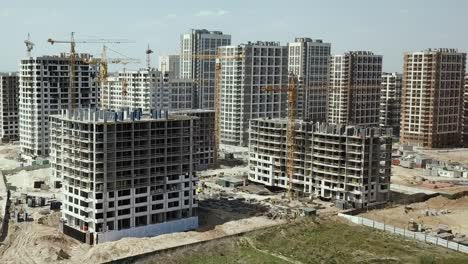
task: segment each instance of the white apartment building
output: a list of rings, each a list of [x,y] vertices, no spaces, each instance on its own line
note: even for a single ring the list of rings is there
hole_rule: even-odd
[[[215,71],[217,48],[221,46],[226,46],[231,44],[231,36],[218,31],[209,31],[205,29],[194,29],[189,33],[181,35],[180,69],[180,77],[183,79],[193,79],[198,85],[195,93],[194,108],[207,109],[214,109],[215,74]]]
[[[176,110],[192,109],[194,95],[195,83],[188,79],[174,79],[170,77],[168,72],[162,72],[155,69],[142,69],[134,71],[120,71],[117,77],[109,78],[108,83],[102,91],[102,105],[104,109],[108,109],[119,110],[125,108],[133,110],[141,109],[145,113],[153,109]]]
[[[348,207],[361,208],[389,202],[391,169],[391,149],[392,141],[391,129],[372,127],[367,128],[363,127],[308,122],[297,119],[295,129],[295,137],[296,147],[294,155],[294,174],[292,178],[292,189],[296,196],[311,196],[332,201],[340,201],[345,203]],[[287,124],[287,119],[270,119],[263,118],[250,121],[249,158],[249,180],[260,184],[288,189],[290,185],[289,177],[286,173],[287,157],[287,142],[286,138]]]
[[[248,136],[249,120],[264,117],[268,117],[275,118],[287,116],[287,96],[288,76],[288,50],[287,46],[282,46],[276,42],[258,42],[254,43],[240,44],[242,45],[220,47],[218,53],[226,58],[220,59],[221,68],[220,85],[221,110],[220,113],[220,143],[229,145],[242,146],[248,146]],[[273,88],[273,91],[266,91],[265,88]]]
[[[96,67],[85,62],[90,59],[90,54],[78,54],[74,67],[75,82],[74,83],[74,91],[69,91],[70,83],[69,72],[70,60],[67,54],[62,54],[59,56],[52,56],[32,57],[21,60],[19,72],[19,129],[21,149],[22,154],[25,158],[32,159],[49,156],[49,116],[60,113],[61,109],[69,109],[73,104],[76,109],[81,108],[93,108],[97,107],[98,96],[99,92],[94,79],[97,73]]]
[[[460,146],[462,127],[464,79],[466,66],[466,53],[461,53],[454,49],[429,49],[418,52],[409,52],[404,54],[404,69],[402,93],[400,140],[402,144],[416,145],[431,148],[451,148]]]
[[[19,139],[19,130],[18,126],[19,116],[19,76],[15,73],[0,73],[0,124],[1,122],[0,131],[0,141],[5,142],[15,141]]]
[[[381,102],[380,115],[380,127],[388,127],[393,129],[393,134],[395,137],[399,137],[400,127],[401,102],[402,82],[402,74],[394,72],[395,73],[383,73],[382,78]]]
[[[159,57],[159,70],[164,73],[169,73],[170,78],[179,78],[180,76],[180,56],[178,55],[164,55]]]
[[[117,240],[124,237],[147,237],[167,233],[191,230],[198,227],[197,209],[198,205],[195,191],[198,178],[194,172],[197,164],[196,154],[200,119],[183,115],[171,116],[160,111],[151,111],[151,115],[144,115],[140,111],[128,112],[114,112],[98,110],[82,110],[71,111],[65,110],[60,114],[51,117],[52,168],[55,175],[63,180],[63,198],[61,228],[63,232],[83,242],[94,244]]]
[[[374,126],[379,126],[380,118],[380,103],[382,75],[382,56],[373,53],[369,51],[353,51],[340,55],[335,55],[331,57],[330,78],[330,84],[328,100],[328,123],[357,125]]]
[[[294,42],[288,44],[289,53],[288,66],[288,70],[293,73],[298,77],[299,83],[297,87],[297,119],[310,120],[320,122],[325,121],[327,117],[327,107],[328,87],[330,64],[331,43],[325,43],[321,40],[315,40],[308,38],[296,38]]]

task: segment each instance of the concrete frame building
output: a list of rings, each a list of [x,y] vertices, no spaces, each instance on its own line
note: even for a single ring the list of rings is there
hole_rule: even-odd
[[[309,38],[296,38],[294,42],[288,44],[289,53],[288,64],[288,70],[293,73],[298,77],[299,83],[297,94],[298,94],[297,107],[297,119],[310,120],[317,122],[322,122],[326,120],[327,116],[327,104],[330,62],[331,43],[325,43],[321,40],[313,40]]]
[[[164,73],[169,73],[169,77],[175,79],[180,77],[180,56],[178,55],[164,55],[159,57],[159,70]]]
[[[205,109],[214,109],[215,74],[216,58],[213,56],[217,54],[217,47],[231,45],[231,36],[218,31],[209,31],[205,29],[194,29],[189,33],[181,35],[180,69],[180,77],[183,79],[193,79],[198,85],[195,93],[194,108]]]
[[[220,60],[221,67],[220,86],[221,105],[220,118],[220,140],[221,144],[240,146],[248,146],[248,136],[249,120],[264,117],[278,118],[286,116],[287,112],[287,93],[284,89],[288,86],[288,50],[287,46],[282,46],[277,42],[260,42],[250,43],[233,46],[219,47],[219,54],[226,57]],[[280,90],[264,91],[266,87],[278,88]],[[235,57],[243,54],[242,58]]]
[[[391,127],[393,130],[393,134],[395,137],[399,137],[400,129],[401,104],[402,82],[402,74],[396,73],[383,73],[382,78],[381,104],[380,115],[380,127]]]
[[[382,56],[373,53],[369,51],[352,51],[341,55],[334,55],[331,60],[329,98],[328,109],[328,123],[371,126],[379,126],[381,88],[382,74]]]
[[[356,208],[360,208],[389,202],[391,169],[391,129],[386,128],[349,126],[321,123],[315,123],[298,120],[296,124],[295,141],[297,145],[295,156],[295,167],[292,185],[294,192],[300,195],[308,195],[336,201],[341,201]],[[288,189],[290,180],[286,174],[287,154],[286,137],[287,119],[263,119],[252,120],[250,124],[249,167],[248,180],[268,186],[273,186]]]
[[[104,109],[120,110],[126,108],[133,110],[141,109],[143,112],[147,113],[152,109],[177,110],[182,110],[191,109],[193,105],[194,92],[196,85],[192,80],[186,79],[174,79],[170,77],[168,72],[164,72],[154,69],[143,69],[134,71],[120,71],[117,77],[109,79],[105,89],[102,90],[102,105]],[[125,82],[127,93],[123,94]]]
[[[16,73],[0,73],[0,116],[1,120],[0,133],[0,141],[5,142],[15,141],[19,140],[19,77]]]
[[[183,115],[195,117],[199,118],[199,135],[197,140],[198,142],[197,156],[198,164],[197,171],[209,169],[214,163],[215,129],[215,110],[197,109],[192,110],[181,110],[169,112],[174,115]]]
[[[195,172],[197,164],[196,154],[199,122],[198,118],[179,115],[170,116],[160,111],[152,111],[151,115],[142,115],[140,111],[130,112],[116,112],[89,110],[65,111],[51,118],[52,169],[55,176],[63,179],[62,231],[66,234],[88,243],[98,243],[117,240],[124,237],[143,237],[195,229],[198,225],[197,209],[198,205],[195,190],[198,178]]]
[[[402,94],[400,140],[402,144],[414,145],[431,148],[440,148],[459,147],[461,142],[463,98],[465,69],[466,65],[466,53],[461,53],[454,49],[430,49],[419,52],[412,52],[404,54],[404,70]]]
[[[464,83],[464,87],[463,106],[463,111],[462,138],[463,147],[468,147],[468,73],[465,74]]]
[[[75,97],[75,108],[93,108],[97,107],[98,96],[99,92],[94,79],[97,73],[96,66],[84,62],[92,57],[88,54],[78,54],[74,67],[75,71],[74,96],[69,98],[71,94],[69,90],[70,83],[69,74],[70,60],[68,55],[64,54],[60,54],[60,56],[52,56],[32,57],[21,60],[19,75],[19,88],[20,92],[19,97],[19,129],[21,149],[23,157],[30,159],[49,156],[49,116],[60,113],[61,110],[70,108],[71,99]]]

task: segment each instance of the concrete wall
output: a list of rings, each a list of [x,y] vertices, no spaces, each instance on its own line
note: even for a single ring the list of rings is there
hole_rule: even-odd
[[[183,219],[156,224],[138,227],[116,231],[111,231],[97,234],[98,238],[96,239],[96,243],[102,243],[106,242],[115,241],[125,237],[149,237],[156,236],[169,233],[182,232],[192,230],[198,228],[198,216]]]

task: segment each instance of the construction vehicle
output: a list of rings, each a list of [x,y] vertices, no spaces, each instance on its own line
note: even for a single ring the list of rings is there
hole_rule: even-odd
[[[287,92],[288,96],[287,101],[288,106],[287,125],[286,143],[287,153],[286,172],[288,179],[288,190],[287,190],[289,199],[293,199],[293,186],[294,164],[294,155],[296,150],[295,133],[296,111],[297,89],[297,76],[292,73],[290,73],[288,77],[288,87],[268,86],[262,87],[260,91],[277,92]]]
[[[74,110],[76,107],[76,94],[74,81],[75,79],[75,63],[77,59],[76,46],[77,43],[89,44],[94,43],[112,43],[116,44],[125,43],[131,42],[127,40],[123,40],[115,39],[116,40],[108,39],[82,40],[75,40],[74,36],[74,32],[71,32],[71,36],[70,40],[57,40],[50,38],[47,40],[51,45],[58,44],[70,44],[70,48],[69,59],[70,57],[69,66],[69,101],[70,99],[69,108]]]
[[[25,44],[27,49],[27,54],[28,58],[31,57],[31,52],[33,49],[35,45],[31,40],[30,38],[30,34],[28,32],[28,36],[27,40],[24,41]]]

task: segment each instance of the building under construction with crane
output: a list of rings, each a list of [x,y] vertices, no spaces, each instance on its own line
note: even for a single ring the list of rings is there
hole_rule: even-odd
[[[220,100],[219,136],[221,145],[248,146],[248,136],[249,120],[264,117],[277,118],[286,116],[288,93],[282,88],[287,88],[289,83],[288,66],[288,48],[276,42],[262,42],[258,41],[234,46],[219,47],[218,52],[220,68],[219,86]],[[272,88],[268,92],[265,88]]]
[[[334,124],[316,123],[297,120],[294,125],[294,137],[292,141],[295,146],[293,158],[293,172],[290,176],[287,169],[289,159],[287,138],[288,120],[284,119],[272,119],[262,118],[251,120],[250,125],[249,150],[249,180],[267,186],[284,188],[294,195],[316,197],[337,202],[346,207],[363,208],[374,205],[385,203],[389,200],[390,190],[391,144],[392,130],[387,128],[350,126]]]
[[[75,54],[72,65],[69,54],[62,53],[58,56],[47,56],[31,57],[21,60],[19,74],[19,121],[19,129],[21,150],[24,158],[32,159],[49,156],[49,116],[57,114],[63,109],[76,108],[94,108],[98,106],[98,90],[94,79],[97,74],[97,66],[86,63],[92,58],[89,54]],[[74,77],[72,82],[70,82],[70,69],[71,65],[74,69],[73,73]],[[73,90],[70,89],[70,83],[73,83]]]

